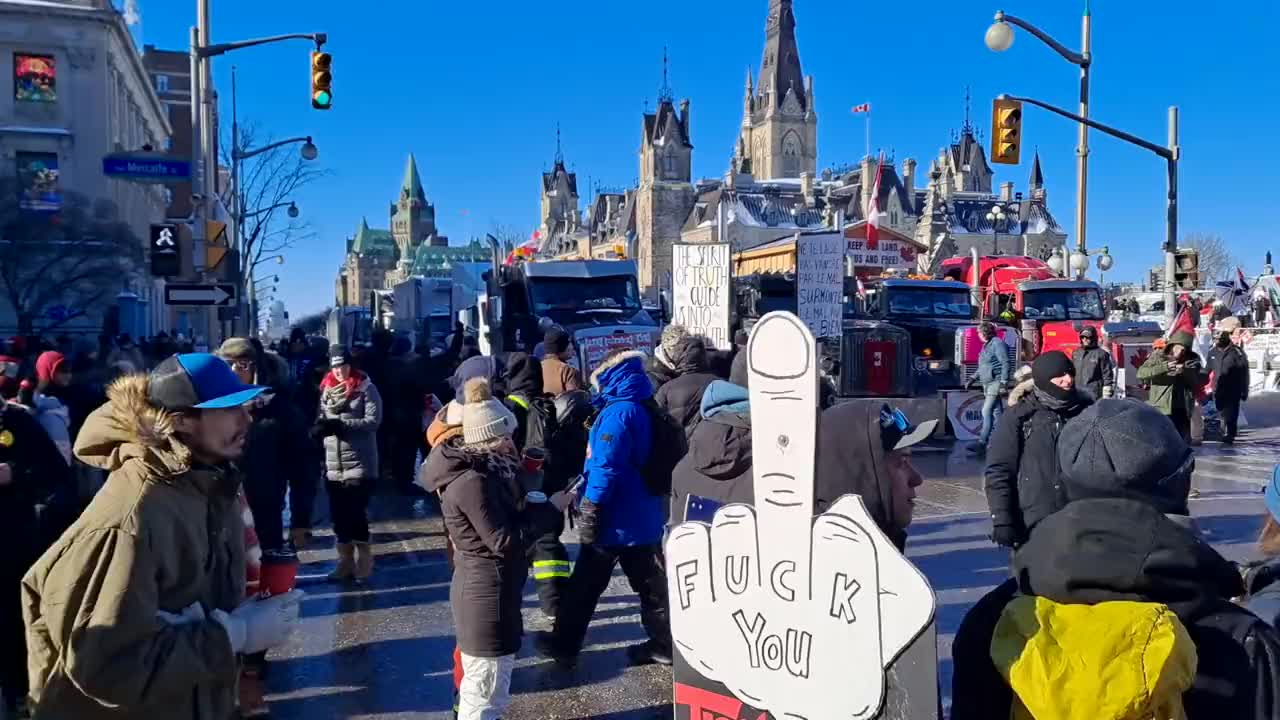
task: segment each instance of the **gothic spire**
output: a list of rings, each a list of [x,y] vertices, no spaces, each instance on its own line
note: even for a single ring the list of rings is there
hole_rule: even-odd
[[[1038,150],[1036,150],[1034,155],[1029,184],[1029,189],[1033,191],[1044,188],[1044,181],[1041,166],[1038,154]]]
[[[780,108],[788,92],[793,92],[801,108],[807,110],[809,104],[795,34],[795,20],[792,7],[792,0],[770,0],[766,31],[766,43],[762,58],[758,92],[762,98],[767,98],[771,108]]]
[[[659,90],[658,99],[659,104],[665,103],[669,103],[673,101],[673,94],[669,82],[669,65],[668,48],[664,45],[663,51],[662,70],[662,84]]]
[[[564,161],[564,158],[562,150],[561,129],[560,125],[557,121],[556,130],[556,146],[555,161],[556,165],[562,165]]]
[[[402,198],[426,200],[425,193],[422,186],[414,155],[411,152],[408,159],[402,184],[401,193]]]

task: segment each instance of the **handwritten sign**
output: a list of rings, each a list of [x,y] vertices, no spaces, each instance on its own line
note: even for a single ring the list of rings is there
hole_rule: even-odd
[[[674,244],[673,249],[673,323],[684,326],[690,334],[704,336],[715,349],[727,350],[731,348],[730,325],[730,246],[726,244]]]
[[[689,521],[674,528],[665,544],[673,640],[683,664],[702,677],[721,684],[741,702],[778,718],[817,720],[858,720],[878,717],[885,702],[887,669],[932,622],[935,600],[927,581],[872,521],[860,496],[844,495],[819,517],[813,517],[818,385],[816,342],[804,323],[791,313],[773,312],[755,325],[748,343],[755,506],[729,505],[718,509],[710,525]],[[712,709],[712,717],[741,709],[725,705]],[[677,698],[681,695],[680,664],[676,667]],[[706,698],[694,697],[688,702],[707,708]]]
[[[915,247],[909,243],[891,240],[880,239],[876,248],[868,248],[865,240],[858,238],[847,239],[846,253],[855,266],[865,268],[897,269],[907,271],[913,270],[915,265],[916,251]]]
[[[840,234],[835,232],[797,237],[797,272],[796,279],[798,315],[816,338],[839,337],[842,332],[845,252],[845,241]]]
[[[580,333],[575,336],[575,343],[580,352],[585,375],[589,375],[609,353],[618,350],[640,350],[651,354],[653,343],[651,332],[647,329],[637,331],[596,335]]]

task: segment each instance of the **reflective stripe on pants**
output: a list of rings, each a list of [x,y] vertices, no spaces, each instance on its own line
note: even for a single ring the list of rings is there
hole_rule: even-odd
[[[537,560],[533,562],[533,573],[534,579],[539,581],[554,578],[566,578],[570,577],[571,571],[571,566],[569,561],[565,560]]]

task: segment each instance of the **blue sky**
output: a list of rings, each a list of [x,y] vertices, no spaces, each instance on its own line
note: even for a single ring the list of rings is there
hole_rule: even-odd
[[[414,152],[443,231],[457,244],[500,223],[530,232],[538,222],[538,174],[553,162],[556,124],[562,125],[565,155],[585,191],[588,179],[611,186],[630,185],[636,176],[641,115],[660,89],[663,45],[669,46],[673,92],[691,99],[695,177],[722,176],[737,137],[746,69],[758,71],[768,0],[649,0],[641,4],[566,0],[555,3],[374,0],[358,3],[323,0],[212,0],[213,40],[220,42],[297,31],[327,31],[334,60],[334,110],[312,111],[308,96],[308,44],[302,41],[245,50],[215,60],[215,76],[228,118],[229,68],[239,66],[240,115],[279,137],[312,133],[333,176],[296,197],[320,237],[287,253],[280,293],[294,317],[330,304],[344,243],[362,217],[383,228],[409,152]],[[1182,109],[1181,231],[1220,232],[1249,271],[1273,245],[1280,101],[1280,51],[1273,35],[1280,12],[1271,0],[1246,0],[1231,7],[1232,18],[1213,18],[1212,5],[1176,0],[1094,0],[1092,116],[1149,139],[1164,142],[1168,105]],[[864,151],[863,121],[848,112],[854,103],[873,102],[872,145],[921,161],[922,171],[963,122],[965,85],[972,86],[974,125],[989,126],[990,98],[1000,93],[1022,94],[1069,107],[1075,100],[1077,70],[1024,31],[1005,54],[987,51],[982,37],[1000,3],[923,0],[903,4],[794,0],[804,73],[814,75],[819,118],[819,167],[856,161]],[[1136,279],[1156,260],[1164,234],[1165,166],[1155,155],[1094,133],[1091,137],[1089,246],[1110,245],[1120,279]],[[1053,212],[1069,228],[1074,214],[1075,128],[1069,121],[1028,108],[1023,166],[996,166],[997,178],[1025,187],[1033,146],[1039,147]],[[141,0],[144,41],[166,48],[185,47],[196,4],[190,0]],[[1081,2],[1059,0],[1003,5],[1073,47],[1079,46]]]

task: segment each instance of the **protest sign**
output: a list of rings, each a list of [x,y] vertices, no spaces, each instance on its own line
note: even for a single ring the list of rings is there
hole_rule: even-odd
[[[816,341],[803,322],[793,314],[774,311],[754,326],[748,345],[755,506],[737,504],[720,507],[710,524],[688,521],[673,528],[665,545],[673,640],[678,656],[674,675],[677,717],[728,719],[801,718],[808,720],[864,720],[887,717],[919,719],[936,717],[936,647],[932,630],[936,600],[927,581],[875,524],[859,496],[846,494],[814,518],[818,388]],[[893,683],[906,690],[886,693]]]
[[[798,315],[816,339],[839,337],[842,333],[845,251],[845,239],[837,232],[796,236],[797,269],[796,282]]]
[[[674,244],[673,251],[672,286],[673,290],[673,323],[685,327],[691,335],[704,336],[715,349],[727,350],[731,348],[730,323],[730,246],[726,244]]]

